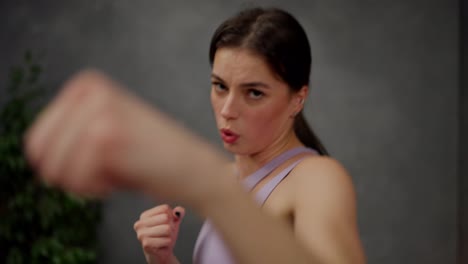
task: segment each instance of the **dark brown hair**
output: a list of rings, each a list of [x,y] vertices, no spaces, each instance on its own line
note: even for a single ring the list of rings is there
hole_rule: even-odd
[[[274,73],[276,73],[290,88],[294,92],[299,91],[304,85],[308,85],[311,67],[311,54],[309,42],[306,34],[304,30],[297,20],[290,14],[283,10],[275,8],[249,8],[228,19],[219,26],[213,35],[210,46],[209,55],[210,64],[213,64],[215,54],[217,49],[225,47],[239,48],[245,48],[263,57]],[[301,111],[295,118],[294,123],[294,131],[301,142],[308,147],[315,149],[322,155],[328,155],[327,151],[316,135],[310,128]]]

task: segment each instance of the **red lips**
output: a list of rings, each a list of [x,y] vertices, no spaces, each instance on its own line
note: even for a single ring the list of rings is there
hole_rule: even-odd
[[[239,137],[239,135],[235,134],[235,133],[228,129],[221,129],[220,132],[221,132],[221,136],[224,142],[228,143],[229,144],[233,144]]]

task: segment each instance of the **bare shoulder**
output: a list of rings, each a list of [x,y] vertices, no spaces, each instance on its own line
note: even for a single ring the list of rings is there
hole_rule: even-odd
[[[307,202],[308,204],[319,203],[323,206],[327,206],[327,209],[349,207],[354,208],[355,198],[355,191],[351,176],[340,162],[330,157],[320,156],[311,156],[300,162],[292,172],[294,175],[294,187],[296,191],[296,202]]]
[[[356,196],[351,177],[341,163],[333,158],[320,156],[313,156],[303,159],[291,173],[295,174],[293,178],[294,198],[294,229],[297,236],[307,247],[316,252],[321,252],[323,258],[330,263],[365,263],[364,251],[359,236],[356,207]]]
[[[293,171],[297,179],[302,183],[316,183],[321,185],[326,184],[350,184],[351,178],[347,171],[341,163],[335,159],[330,157],[322,156],[312,156],[306,158],[297,165]]]

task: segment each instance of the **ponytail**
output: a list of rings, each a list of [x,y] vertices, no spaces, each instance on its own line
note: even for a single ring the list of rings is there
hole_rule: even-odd
[[[302,112],[302,111],[295,117],[294,124],[294,131],[299,139],[305,146],[313,149],[317,151],[320,155],[324,156],[328,156],[329,155],[327,151],[319,139],[312,130],[308,124]]]

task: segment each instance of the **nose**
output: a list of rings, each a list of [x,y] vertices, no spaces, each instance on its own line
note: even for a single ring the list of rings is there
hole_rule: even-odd
[[[224,102],[223,103],[220,113],[223,118],[228,119],[235,119],[239,116],[239,112],[238,99],[236,99],[236,96],[232,93],[227,96],[226,97]]]

